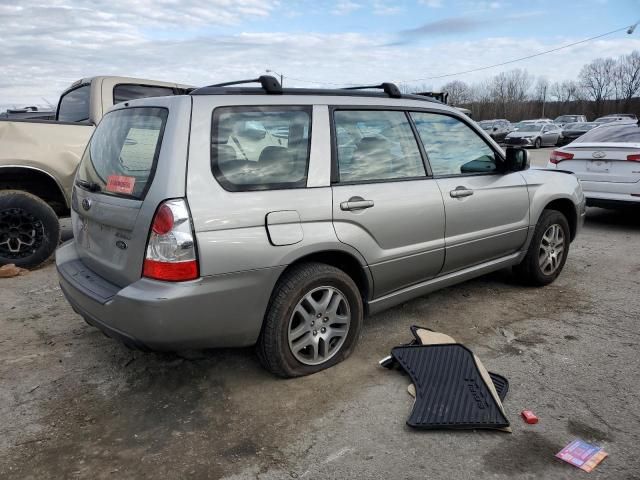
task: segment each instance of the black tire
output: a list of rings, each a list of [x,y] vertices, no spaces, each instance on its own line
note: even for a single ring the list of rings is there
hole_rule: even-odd
[[[363,302],[359,289],[351,278],[343,271],[330,265],[319,263],[305,263],[294,267],[283,275],[275,287],[266,313],[262,330],[256,347],[258,358],[265,369],[278,376],[286,378],[302,376],[312,374],[330,367],[344,360],[352,353],[359,338],[363,321]],[[309,365],[301,362],[294,355],[288,341],[289,323],[298,302],[315,289],[326,286],[337,289],[348,303],[351,315],[349,328],[342,344],[331,357],[324,362],[316,365]]]
[[[55,251],[60,241],[60,227],[57,215],[49,205],[39,198],[24,191],[12,190],[0,191],[0,265],[11,264],[25,268],[35,268],[47,261]]]
[[[536,226],[532,240],[525,257],[521,263],[514,267],[514,272],[517,278],[523,283],[534,286],[544,286],[553,282],[561,272],[568,256],[570,241],[570,230],[568,222],[565,216],[557,210],[544,210]],[[557,225],[561,228],[564,240],[564,250],[555,270],[547,274],[543,270],[540,265],[540,257],[543,241],[543,237],[548,230],[553,225]]]
[[[541,148],[542,144],[541,138],[539,137],[535,140],[534,144],[534,148],[538,149]]]

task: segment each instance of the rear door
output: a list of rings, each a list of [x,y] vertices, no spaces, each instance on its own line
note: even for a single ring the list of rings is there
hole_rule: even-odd
[[[332,112],[334,152],[334,162],[332,174],[333,194],[333,217],[336,234],[341,241],[354,247],[363,255],[370,267],[374,280],[374,296],[378,297],[412,284],[432,278],[440,272],[444,259],[444,210],[442,198],[437,184],[426,169],[408,114],[399,110],[367,110],[336,107]]]
[[[527,186],[521,173],[500,173],[500,156],[469,124],[457,117],[439,113],[411,112],[412,116],[427,154],[428,160],[443,197],[446,216],[445,242],[446,246],[446,256],[442,274],[465,268],[514,253],[522,248],[527,236],[529,221],[529,199]]]
[[[190,118],[190,98],[156,99],[153,106],[141,106],[132,101],[132,106],[115,110],[106,114],[97,128],[79,166],[72,197],[72,220],[76,249],[83,263],[102,277],[117,285],[124,286],[140,278],[150,226],[155,210],[163,199],[184,197],[187,143]]]

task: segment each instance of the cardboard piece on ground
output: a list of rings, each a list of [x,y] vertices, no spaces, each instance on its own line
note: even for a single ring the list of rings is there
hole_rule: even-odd
[[[416,333],[420,339],[421,343],[424,345],[449,344],[453,344],[458,343],[450,336],[439,332],[435,332],[421,328],[416,330]],[[474,359],[480,373],[492,396],[505,417],[506,415],[504,408],[495,388],[493,381],[491,379],[487,370],[477,356],[473,354]],[[414,385],[410,384],[408,388],[408,393],[415,398],[416,394]],[[497,430],[511,433],[512,431],[510,427],[505,427]]]
[[[28,273],[28,270],[18,267],[14,264],[9,264],[0,266],[0,278],[9,278],[21,275],[24,275]]]

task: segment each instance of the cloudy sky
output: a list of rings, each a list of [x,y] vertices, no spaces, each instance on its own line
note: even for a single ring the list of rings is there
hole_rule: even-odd
[[[632,36],[622,31],[597,40],[508,66],[440,79],[422,79],[476,68],[528,55],[621,28],[640,20],[640,0],[530,0],[526,1],[416,0],[411,1],[353,0],[45,0],[0,0],[0,105],[44,104],[43,98],[55,104],[61,91],[75,80],[103,73],[166,80],[195,85],[204,85],[232,79],[253,77],[270,69],[284,74],[286,86],[327,86],[392,81],[436,88],[452,78],[473,82],[508,68],[525,68],[534,75],[545,75],[550,81],[574,78],[584,63],[601,56],[617,56],[640,48],[640,26]]]

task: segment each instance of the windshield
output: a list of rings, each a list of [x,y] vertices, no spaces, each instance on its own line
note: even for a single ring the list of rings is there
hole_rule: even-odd
[[[592,143],[596,142],[611,143],[640,143],[640,126],[635,123],[633,124],[619,125],[605,126],[593,129],[589,131],[577,139],[574,143],[584,143],[588,142]]]
[[[86,149],[78,171],[76,183],[81,187],[111,195],[142,199],[147,191],[153,176],[168,112],[165,108],[137,107],[113,111],[105,115],[94,133],[89,145]]]
[[[516,124],[515,123],[514,128],[519,132],[536,132],[540,131],[543,125],[536,123],[520,122]]]
[[[572,115],[564,115],[557,117],[555,120],[555,122],[571,122],[575,120],[576,118],[576,116]]]
[[[588,130],[593,128],[597,126],[597,124],[593,123],[579,122],[581,123],[573,123],[566,126],[565,127],[566,129],[571,130]]]
[[[58,121],[65,122],[72,122],[76,123],[89,121],[90,85],[87,84],[70,91],[61,97],[58,109]]]
[[[494,123],[493,121],[483,121],[479,122],[479,124],[482,129],[487,129],[492,127]]]

